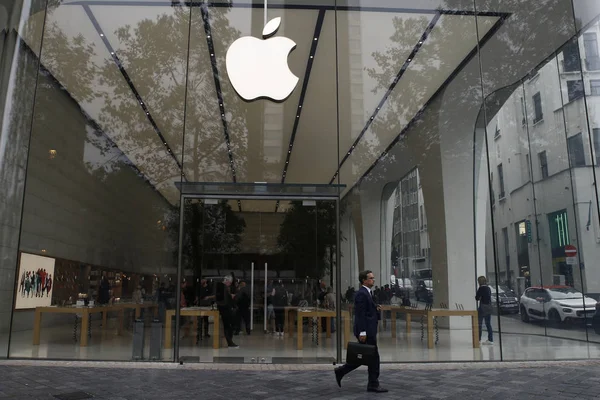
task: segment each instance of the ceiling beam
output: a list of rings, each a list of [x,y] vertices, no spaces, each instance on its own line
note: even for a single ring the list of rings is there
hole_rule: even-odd
[[[224,101],[217,62],[217,55],[215,51],[208,7],[204,2],[201,7],[201,11],[211,64],[213,75],[216,94],[220,112],[220,117],[223,127],[223,132],[227,150],[227,155],[229,159],[229,165],[233,183],[237,183],[236,168],[232,150],[227,119],[226,114]],[[238,199],[238,206],[240,213],[242,210],[241,203]]]
[[[326,10],[322,9],[319,12],[313,35],[311,38],[311,46],[307,63],[296,113],[297,115],[294,121],[292,132],[287,150],[285,163],[283,169],[281,183],[284,184],[292,154],[293,146],[299,124],[303,106],[306,94],[314,60],[317,50],[321,32],[323,26]],[[275,211],[276,213],[279,206],[279,202],[277,202]]]

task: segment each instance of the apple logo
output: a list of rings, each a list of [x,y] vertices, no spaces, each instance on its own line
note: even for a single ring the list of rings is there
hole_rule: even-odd
[[[238,94],[246,101],[250,101],[260,98],[269,98],[276,101],[281,101],[287,98],[294,90],[298,82],[299,78],[290,71],[287,60],[290,52],[296,47],[296,43],[287,37],[278,37],[270,38],[278,29],[281,23],[281,18],[277,17],[268,22],[263,29],[264,40],[249,36],[240,38],[233,42],[226,53],[226,66],[231,84]]]

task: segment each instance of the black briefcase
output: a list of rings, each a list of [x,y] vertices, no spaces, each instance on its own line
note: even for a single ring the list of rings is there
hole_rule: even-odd
[[[347,349],[346,363],[352,365],[370,365],[375,359],[376,350],[376,346],[362,343],[358,342],[349,342]]]

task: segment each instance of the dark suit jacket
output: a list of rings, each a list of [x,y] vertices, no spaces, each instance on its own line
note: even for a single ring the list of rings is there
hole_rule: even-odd
[[[362,331],[366,332],[368,338],[375,338],[377,334],[379,316],[379,312],[377,310],[377,306],[366,288],[361,286],[361,288],[356,293],[354,301],[354,333],[357,338]]]

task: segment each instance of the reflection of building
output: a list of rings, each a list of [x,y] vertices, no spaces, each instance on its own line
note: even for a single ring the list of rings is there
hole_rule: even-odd
[[[576,41],[570,42],[553,58],[517,87],[487,128],[489,148],[493,215],[495,222],[494,238],[497,245],[498,281],[514,287],[520,280],[525,285],[550,284],[557,283],[571,285],[591,293],[600,293],[600,273],[593,266],[600,253],[600,240],[593,175],[598,172],[596,152],[600,150],[600,121],[598,97],[600,93],[600,48],[598,44],[599,24],[594,24]],[[565,252],[565,245],[574,245],[578,251],[577,258],[567,259]],[[488,242],[488,269],[492,267],[491,248],[492,242]]]
[[[415,169],[402,179],[394,192],[394,208],[392,242],[392,265],[397,268],[395,272],[397,277],[411,277],[415,270],[431,268],[429,255],[430,251],[429,237],[427,231],[427,222],[424,210],[424,202],[422,189],[420,183],[418,170]]]

